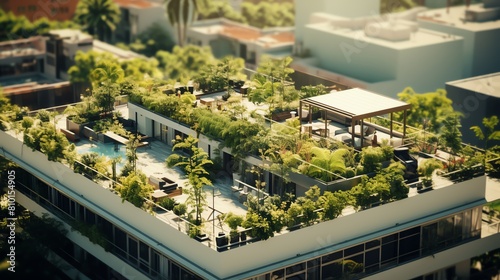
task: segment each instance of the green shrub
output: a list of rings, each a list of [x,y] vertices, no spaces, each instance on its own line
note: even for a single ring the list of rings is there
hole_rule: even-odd
[[[182,204],[179,204],[173,207],[173,212],[178,216],[182,216],[187,213],[187,208],[186,204],[180,203]]]
[[[174,204],[176,203],[175,200],[169,197],[167,197],[165,198],[159,202],[159,205],[164,208],[171,211],[172,210],[173,210],[176,205]]]

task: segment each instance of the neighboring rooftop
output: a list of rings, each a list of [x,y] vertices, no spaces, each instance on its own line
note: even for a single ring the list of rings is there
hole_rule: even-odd
[[[29,56],[36,55],[45,54],[45,38],[41,36],[31,37],[26,39],[22,39],[0,42],[0,59],[11,57]]]
[[[55,30],[52,30],[48,33],[53,36],[56,36],[63,39],[64,41],[69,43],[73,43],[92,42],[93,38],[92,36],[79,30],[71,29],[59,29]]]
[[[161,7],[161,4],[145,0],[113,0],[115,3],[122,7],[137,8],[146,8],[157,7]]]
[[[500,28],[500,8],[485,8],[483,4],[478,4],[472,5],[467,9],[465,6],[456,6],[448,8],[435,9],[426,11],[419,14],[418,19],[419,21],[440,24],[473,32],[491,30]],[[478,20],[480,20],[482,13],[493,13],[494,20],[478,21],[472,21],[472,18],[466,21],[466,10],[469,15],[474,13],[479,15]]]
[[[388,48],[400,50],[458,40],[462,40],[461,37],[439,32],[419,28],[417,23],[395,16],[390,18],[383,16],[356,18],[347,18],[322,14],[321,12],[313,15],[311,22],[307,27],[312,28],[333,34],[350,38],[364,45],[369,44],[379,45]]]
[[[446,84],[451,85],[471,91],[487,95],[494,97],[500,98],[500,72],[494,73],[486,75],[469,78],[450,82]]]
[[[285,28],[278,28],[260,29],[230,21],[226,19],[218,19],[212,20],[200,21],[194,24],[189,30],[206,35],[218,35],[239,41],[250,42],[263,46],[268,47],[290,44],[294,43],[293,27]]]
[[[93,50],[99,52],[107,52],[112,54],[121,60],[125,60],[137,58],[145,58],[144,56],[139,54],[132,51],[122,49],[115,46],[98,40],[94,40],[93,43]]]

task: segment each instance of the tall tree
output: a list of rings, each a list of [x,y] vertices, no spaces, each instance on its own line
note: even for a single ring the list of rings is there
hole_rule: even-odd
[[[181,46],[185,44],[187,26],[191,21],[195,19],[200,4],[204,4],[204,0],[164,0],[166,7],[166,11],[169,22],[173,25],[177,27],[177,44]]]
[[[102,111],[106,117],[113,109],[113,105],[115,100],[115,97],[119,95],[120,91],[118,83],[122,82],[124,77],[124,72],[120,65],[115,62],[110,62],[104,61],[99,63],[90,75],[93,87],[92,95],[95,99],[97,104],[102,110]]]
[[[422,128],[433,133],[438,133],[441,124],[440,120],[444,119],[448,114],[454,114],[454,112],[451,99],[446,96],[447,92],[443,89],[438,89],[434,92],[422,93],[416,93],[412,88],[408,87],[398,94],[399,99],[411,104],[411,108],[408,112],[407,119],[407,124],[418,128]],[[395,113],[395,118],[402,122],[403,121],[403,117],[402,113]]]
[[[254,76],[253,81],[255,88],[249,93],[249,100],[257,104],[266,101],[269,105],[270,112],[272,112],[276,107],[284,109],[284,103],[288,104],[294,100],[298,100],[300,94],[295,89],[291,80],[290,75],[295,71],[289,67],[293,59],[290,57],[286,57],[282,59],[273,59],[268,57],[262,60],[257,69],[257,74]]]
[[[473,126],[470,128],[480,140],[484,141],[484,148],[486,149],[490,148],[489,145],[490,141],[499,141],[500,139],[500,130],[495,130],[495,129],[499,122],[499,120],[497,116],[491,116],[491,117],[483,119],[482,123],[485,129],[481,129],[481,127],[477,126]]]
[[[99,40],[107,40],[116,27],[120,20],[120,11],[118,5],[111,0],[82,0],[78,3],[75,15],[76,21],[83,26],[91,35],[96,35]]]
[[[442,124],[439,135],[439,140],[443,147],[448,150],[456,154],[462,149],[462,135],[460,131],[461,124],[460,121],[460,117],[461,117],[460,113],[451,113],[453,114],[448,114],[441,120]]]
[[[176,154],[171,154],[166,160],[167,167],[180,167],[186,174],[188,178],[188,184],[192,186],[188,191],[188,198],[186,202],[194,207],[195,215],[195,224],[200,226],[202,221],[201,216],[203,209],[203,205],[206,203],[205,198],[205,194],[203,190],[204,186],[211,186],[212,182],[208,177],[209,174],[206,169],[208,166],[213,164],[208,155],[203,149],[197,147],[198,139],[197,139],[190,136],[183,140],[179,137],[176,138],[176,143],[172,149],[174,151],[180,149],[187,153],[189,156],[183,156]]]

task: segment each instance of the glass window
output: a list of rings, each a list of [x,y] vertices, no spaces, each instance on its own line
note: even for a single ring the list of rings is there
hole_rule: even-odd
[[[437,223],[433,223],[422,227],[422,254],[424,255],[430,253],[436,249],[437,247],[437,238],[436,240],[437,232]]]
[[[321,264],[321,259],[319,258],[315,258],[317,259],[314,259],[307,261],[307,267],[309,268],[313,267],[318,266]]]
[[[482,207],[477,207],[473,209],[472,210],[472,237],[476,237],[480,236],[481,233]]]
[[[128,249],[129,259],[134,260],[132,261],[137,261],[138,255],[138,242],[135,240],[129,237],[128,240]]]
[[[143,260],[147,262],[149,262],[149,246],[142,242],[139,243],[139,248],[140,258]]]
[[[381,259],[381,263],[384,265],[388,265],[396,262],[397,258],[398,250],[398,245],[397,241],[393,241],[393,242],[385,244],[382,245],[381,250],[382,248]]]
[[[463,222],[463,239],[467,239],[470,238],[471,234],[472,217],[471,213],[473,212],[470,210],[466,210],[468,211],[463,212],[464,221]]]
[[[339,251],[322,257],[322,262],[323,264],[331,262],[342,258],[343,254],[341,253],[344,251]]]
[[[347,273],[351,274],[355,273],[359,273],[363,271],[364,255],[365,254],[359,254],[350,257],[344,260],[344,272]]]
[[[342,276],[342,262],[340,261],[325,265],[322,268],[322,278],[320,279],[340,279]]]
[[[365,249],[367,250],[375,247],[380,246],[380,239],[375,239],[377,240],[368,241],[370,242],[365,243]]]
[[[286,274],[289,275],[305,270],[306,264],[305,266],[305,262],[301,262],[303,263],[296,264],[292,266],[287,267],[286,270]]]
[[[310,280],[320,280],[321,278],[320,271],[320,267],[318,266],[316,267],[308,268],[307,273],[307,279]]]
[[[364,248],[364,244],[362,244],[348,248],[344,250],[344,255],[345,257],[353,255],[358,253],[363,252]]]
[[[85,209],[85,222],[90,225],[92,225],[96,224],[96,215],[91,211],[86,208]]]
[[[393,234],[382,238],[382,244],[384,244],[394,241],[398,239],[398,234],[396,233],[397,234]]]
[[[462,240],[463,228],[463,213],[458,213],[460,214],[455,215],[454,220],[455,223],[454,228],[454,236],[455,242],[458,242]]]
[[[271,273],[271,279],[279,280],[280,279],[284,279],[284,269],[280,269],[280,270],[275,271]]]
[[[180,270],[179,266],[178,266],[174,263],[172,261],[171,265],[172,275],[171,274],[172,278],[170,279],[174,279],[176,280],[180,279]]]
[[[368,267],[378,264],[380,261],[380,250],[381,249],[378,248],[365,252],[365,266]]]
[[[402,238],[419,233],[420,233],[420,227],[418,227],[420,226],[416,227],[402,231],[401,233],[400,231],[400,238]]]
[[[306,278],[305,272],[303,273],[291,276],[286,278],[288,280],[305,280]]]
[[[416,258],[419,257],[420,253],[420,234],[416,234],[418,235],[412,235],[412,236],[401,239],[399,245],[399,262],[405,262]]]
[[[453,229],[454,225],[453,216],[452,217],[448,217],[440,220],[438,222],[438,228],[437,235],[438,247],[446,246],[450,245],[451,241],[453,238]]]
[[[157,252],[152,249],[151,250],[151,263],[150,261],[151,275],[154,276],[158,276],[160,272],[160,256]]]

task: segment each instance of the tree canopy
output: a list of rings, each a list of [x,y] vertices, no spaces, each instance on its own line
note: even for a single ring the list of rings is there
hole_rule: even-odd
[[[7,12],[1,9],[0,10],[0,26],[2,27],[0,30],[0,41],[5,41],[26,38],[37,35],[42,35],[48,33],[48,31],[55,29],[63,29],[65,28],[76,29],[80,28],[78,24],[72,21],[51,21],[44,17],[41,18],[31,23],[25,16],[16,16],[11,12]]]
[[[399,99],[411,104],[412,106],[407,115],[407,124],[411,126],[429,131],[437,134],[441,125],[441,120],[445,119],[447,115],[454,114],[454,110],[452,106],[452,101],[446,96],[447,92],[443,89],[438,89],[434,92],[422,93],[416,93],[412,88],[408,87],[398,94]],[[395,113],[395,115],[402,123],[403,119],[402,113]]]
[[[115,30],[120,20],[120,10],[117,4],[111,0],[79,0],[74,17],[76,22],[82,25],[85,30],[92,35],[96,35],[99,40],[106,40],[110,38],[111,32]]]

